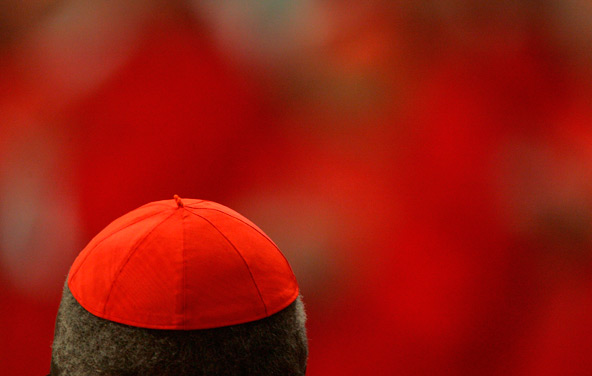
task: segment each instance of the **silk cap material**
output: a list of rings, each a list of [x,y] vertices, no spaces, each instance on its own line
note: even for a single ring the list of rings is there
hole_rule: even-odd
[[[297,298],[299,292],[297,282],[289,264],[275,244],[254,224],[236,212],[222,205],[207,200],[181,199],[176,196],[174,200],[166,200],[149,203],[118,218],[92,239],[75,260],[69,273],[68,284],[72,294],[83,307],[94,315],[115,322],[144,328],[189,330],[212,328],[245,323],[267,317],[285,308]]]

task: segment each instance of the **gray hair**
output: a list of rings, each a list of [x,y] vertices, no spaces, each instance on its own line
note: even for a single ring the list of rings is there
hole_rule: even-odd
[[[308,345],[305,326],[306,318],[302,301],[300,296],[288,307],[275,314],[263,319],[238,325],[202,330],[163,330],[139,328],[113,322],[94,316],[83,308],[72,295],[66,283],[57,317],[52,352],[51,376],[70,375],[148,376],[215,375],[305,375],[308,353]]]

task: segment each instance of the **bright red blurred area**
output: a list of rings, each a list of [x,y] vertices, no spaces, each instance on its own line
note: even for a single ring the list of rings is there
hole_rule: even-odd
[[[20,2],[9,0],[0,5],[0,367],[3,375],[40,375],[49,370],[54,321],[65,277],[74,258],[92,237],[112,220],[146,202],[179,196],[212,200],[231,207],[255,222],[277,243],[293,266],[307,306],[310,344],[309,375],[592,375],[592,102],[592,5],[581,0],[476,4],[468,1],[426,2],[375,0],[353,4],[344,1],[264,2],[133,1],[124,3],[52,0]]]

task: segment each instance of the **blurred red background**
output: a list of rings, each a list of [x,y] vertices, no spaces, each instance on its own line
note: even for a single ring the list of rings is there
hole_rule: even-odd
[[[254,221],[275,240],[292,264],[308,307],[310,347],[309,375],[592,375],[592,280],[591,276],[592,216],[592,5],[582,0],[475,3],[463,0],[432,2],[374,0],[354,3],[343,1],[174,1],[4,0],[0,5],[0,366],[4,375],[38,375],[49,370],[53,326],[63,283],[71,262],[87,242],[113,219],[149,201],[171,198],[173,194],[216,201],[233,208]]]

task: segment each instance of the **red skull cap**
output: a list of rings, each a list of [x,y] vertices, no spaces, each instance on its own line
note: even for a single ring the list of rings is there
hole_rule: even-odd
[[[187,330],[213,328],[244,323],[267,317],[285,308],[295,300],[299,293],[297,282],[289,264],[278,248],[267,235],[249,220],[225,206],[206,200],[186,199],[182,201],[176,194],[175,199],[152,202],[130,212],[115,220],[92,239],[75,260],[69,273],[68,286],[75,299],[89,312],[104,319],[137,327]]]

